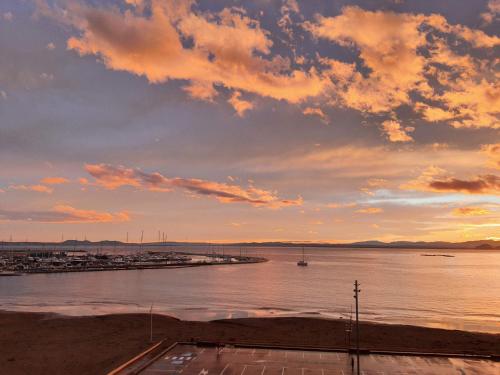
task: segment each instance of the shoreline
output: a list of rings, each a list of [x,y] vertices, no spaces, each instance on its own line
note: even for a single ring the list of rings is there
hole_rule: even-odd
[[[0,345],[3,349],[0,353],[0,367],[10,374],[34,373],[45,374],[96,374],[105,373],[138,354],[152,345],[149,341],[149,314],[122,314],[87,316],[70,316],[48,313],[0,311]],[[338,349],[346,349],[345,332],[345,321],[321,318],[288,317],[224,319],[205,322],[197,321],[184,321],[164,315],[153,315],[153,341],[180,342],[219,342],[229,344],[250,344]],[[445,353],[460,355],[500,355],[500,334],[493,334],[412,326],[360,322],[360,345],[362,349],[382,351]]]
[[[350,319],[319,313],[303,313],[297,312],[269,314],[226,314],[215,311],[211,314],[196,313],[197,309],[190,310],[190,313],[165,310],[164,312],[155,305],[153,315],[168,317],[187,322],[204,322],[206,323],[225,320],[281,318],[294,319],[312,319],[336,321],[346,324]],[[44,308],[34,309],[30,307],[25,309],[12,306],[0,307],[0,312],[17,313],[53,314],[57,316],[73,318],[82,317],[95,317],[111,315],[129,315],[146,314],[149,309],[147,306],[139,309],[119,309],[112,311],[105,309],[101,311],[91,310],[78,312],[61,309],[46,309]],[[442,329],[446,331],[456,331],[481,334],[487,334],[500,335],[500,330],[493,330],[481,329],[481,327],[469,328],[465,328],[458,324],[454,325],[441,322],[434,322],[430,323],[399,320],[394,320],[390,321],[377,319],[368,319],[365,317],[361,320],[366,324],[370,324],[392,326],[404,326],[435,329]]]

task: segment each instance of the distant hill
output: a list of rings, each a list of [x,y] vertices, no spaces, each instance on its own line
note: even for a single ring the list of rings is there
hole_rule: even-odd
[[[442,241],[428,242],[421,241],[417,242],[405,241],[398,241],[386,243],[377,241],[358,242],[350,244],[354,246],[365,247],[374,247],[397,248],[421,248],[444,249],[500,249],[500,241],[488,240],[479,240],[477,241],[473,241],[459,242],[455,243]]]
[[[416,242],[408,241],[380,242],[382,241],[365,241],[349,243],[324,243],[302,242],[282,242],[278,241],[274,242],[245,242],[235,243],[213,244],[205,242],[155,242],[145,243],[141,246],[147,247],[152,246],[227,246],[250,247],[297,247],[302,246],[324,248],[377,248],[412,249],[467,249],[490,250],[500,250],[500,241],[488,240],[477,240],[477,241],[455,242],[446,242],[442,241],[428,242],[420,241]],[[66,246],[127,246],[136,247],[141,245],[137,243],[126,243],[119,241],[106,240],[94,242],[90,241],[67,240],[63,242],[52,243],[34,242],[0,242],[1,246],[44,246],[42,245],[55,246],[59,245]]]
[[[108,246],[112,246],[123,245],[123,243],[119,241],[105,240],[96,242],[92,242],[87,240],[83,241],[73,240],[67,240],[62,243],[62,245],[70,246],[79,245],[93,245]]]
[[[253,243],[238,243],[232,245],[241,246],[258,246],[279,247],[296,246],[319,247],[352,248],[397,248],[402,249],[406,248],[411,249],[500,249],[500,241],[488,240],[476,240],[478,241],[456,242],[458,243],[439,241],[431,242],[417,241],[419,242],[405,241],[384,242],[378,241],[365,241],[342,244],[332,243],[310,243],[288,242],[275,242]]]

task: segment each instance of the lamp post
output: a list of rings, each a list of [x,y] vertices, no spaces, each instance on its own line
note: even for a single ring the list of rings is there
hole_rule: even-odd
[[[358,304],[359,298],[359,292],[362,292],[359,288],[360,285],[357,280],[355,280],[354,287],[354,294],[356,310],[356,357],[357,355],[356,361],[357,375],[360,375],[360,359],[359,354],[360,356],[359,341],[359,308]]]

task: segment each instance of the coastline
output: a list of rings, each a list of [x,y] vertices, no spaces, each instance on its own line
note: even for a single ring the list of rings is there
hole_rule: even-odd
[[[42,374],[104,374],[152,345],[149,340],[149,314],[123,314],[73,317],[51,313],[41,313],[0,311],[0,348],[0,366],[6,373],[13,374],[35,373]],[[186,341],[202,341],[249,344],[299,346],[338,349],[345,349],[345,321],[332,319],[291,317],[230,319],[205,322],[195,321],[184,321],[164,315],[153,315],[154,343],[164,338],[167,342]],[[440,353],[479,355],[500,355],[500,334],[492,334],[401,325],[393,325],[361,322],[360,345],[362,349],[388,351]]]

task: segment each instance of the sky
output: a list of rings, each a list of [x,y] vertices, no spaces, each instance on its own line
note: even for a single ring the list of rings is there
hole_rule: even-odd
[[[139,241],[143,230],[145,240],[232,242],[237,241],[286,241],[347,242],[364,240],[459,241],[500,238],[500,0],[360,0],[356,1],[236,0],[4,0],[0,2],[0,240],[59,241],[63,239],[120,240]]]

